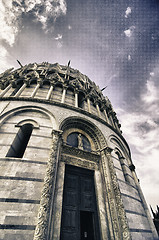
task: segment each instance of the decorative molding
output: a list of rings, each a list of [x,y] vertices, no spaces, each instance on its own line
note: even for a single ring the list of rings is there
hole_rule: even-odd
[[[101,148],[100,152],[104,150],[106,154],[106,155],[110,155],[113,150],[113,149],[109,147],[106,147],[102,149]]]
[[[94,100],[94,104],[96,102],[98,102],[101,108],[104,105],[108,110],[107,112],[111,112],[112,116],[115,116],[116,114],[113,109],[111,103],[107,97],[104,97],[102,92],[99,87],[93,82],[85,75],[74,69],[67,66],[63,66],[56,63],[55,64],[51,64],[47,62],[45,63],[38,64],[36,63],[30,64],[23,66],[19,69],[12,71],[14,69],[9,69],[2,74],[0,74],[0,85],[3,89],[11,82],[13,87],[16,87],[18,82],[20,81],[24,83],[28,86],[32,83],[30,82],[35,81],[42,87],[44,83],[46,81],[50,84],[61,84],[65,87],[73,87],[75,91],[79,91],[83,93],[85,97],[87,95],[88,96]],[[100,111],[99,114],[100,116]]]
[[[14,126],[16,127],[20,127],[24,125],[25,124],[32,124],[34,129],[39,129],[39,124],[37,123],[38,122],[32,119],[25,119],[23,120],[22,120]]]
[[[107,204],[107,214],[111,220],[109,222],[108,220],[110,234],[112,239],[119,240],[130,240],[131,238],[125,211],[121,196],[117,177],[115,171],[111,155],[113,149],[108,146],[104,137],[101,131],[95,126],[93,126],[91,122],[82,119],[76,118],[66,119],[61,128],[65,131],[65,127],[67,129],[73,125],[74,127],[78,126],[78,122],[82,123],[81,124],[81,129],[85,128],[87,132],[95,143],[101,153],[101,157],[99,161],[99,166],[102,172],[105,201]],[[88,163],[85,161],[84,165],[82,159],[77,158],[78,154],[76,154],[75,149],[70,148],[70,152],[67,156],[63,154],[63,161],[67,162],[67,164],[72,164],[81,167],[89,167]],[[74,157],[71,156],[74,154]]]
[[[49,99],[49,100],[37,98],[18,97],[0,97],[0,101],[17,101],[34,102],[48,104],[54,105],[56,106],[63,107],[67,109],[82,113],[83,114],[96,120],[100,122],[108,127],[112,130],[120,137],[127,147],[129,150],[129,147],[126,141],[119,131],[117,130],[112,126],[104,120],[96,115],[92,114],[94,113],[89,113],[89,112],[84,110],[84,109],[73,107],[75,106],[68,105],[68,104],[55,101]]]
[[[114,233],[114,238],[117,240],[121,239],[122,240],[130,240],[131,238],[125,211],[123,203],[121,198],[121,194],[116,174],[114,168],[113,162],[109,150],[109,154],[102,152],[102,156],[101,161],[102,159],[102,164],[105,181],[105,185],[111,214]]]
[[[38,222],[36,226],[34,237],[34,240],[46,240],[47,238],[48,233],[48,229],[50,213],[50,209],[51,201],[54,198],[55,186],[57,169],[59,157],[60,144],[61,134],[62,136],[62,131],[53,130],[52,133],[52,143],[50,155],[47,166],[46,174],[44,179],[44,183],[41,196],[40,206],[38,214]]]
[[[81,158],[93,161],[97,163],[99,163],[100,158],[100,154],[95,152],[90,152],[83,150],[81,150],[77,148],[64,144],[63,143],[62,153],[65,154],[78,157]]]
[[[82,159],[71,156],[69,156],[64,154],[63,153],[62,158],[61,160],[66,163],[66,164],[71,165],[78,167],[80,167],[92,170],[97,170],[98,168],[98,163],[93,162],[85,160],[82,160]]]

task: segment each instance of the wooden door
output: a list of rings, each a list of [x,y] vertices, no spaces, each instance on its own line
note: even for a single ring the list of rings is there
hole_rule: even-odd
[[[63,209],[62,215],[61,236],[60,240],[99,240],[99,233],[97,213],[96,204],[94,185],[93,171],[88,170],[71,166],[66,166],[65,179],[64,186]]]

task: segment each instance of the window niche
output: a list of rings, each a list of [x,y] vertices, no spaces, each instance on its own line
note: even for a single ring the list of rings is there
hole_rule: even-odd
[[[73,147],[75,147],[81,150],[89,151],[90,153],[91,149],[91,145],[87,137],[79,132],[74,132],[70,134],[67,137],[67,144]]]
[[[12,145],[11,145],[9,150],[6,156],[7,157],[22,158],[24,154],[26,148],[32,133],[33,127],[33,125],[29,123],[22,125],[19,130],[14,139]]]
[[[78,97],[78,107],[80,108],[84,108],[85,95],[81,92],[79,92]]]
[[[128,183],[129,181],[127,170],[128,170],[126,166],[124,161],[125,159],[121,153],[121,151],[120,153],[118,149],[115,153],[116,153],[120,162],[121,168],[126,182]]]

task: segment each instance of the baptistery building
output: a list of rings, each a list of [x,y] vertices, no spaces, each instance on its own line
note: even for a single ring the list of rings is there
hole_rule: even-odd
[[[9,240],[127,240],[143,240],[157,239],[157,234],[146,203],[144,199],[131,157],[129,146],[122,135],[119,122],[109,99],[103,95],[98,86],[85,75],[70,67],[70,63],[66,66],[44,62],[40,64],[35,63],[22,66],[17,70],[9,69],[0,75],[0,170],[0,239]]]

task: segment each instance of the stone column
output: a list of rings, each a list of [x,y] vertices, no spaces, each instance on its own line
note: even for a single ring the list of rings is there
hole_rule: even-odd
[[[100,109],[98,103],[96,103],[96,110],[97,108],[98,117],[101,117],[101,114]]]
[[[109,120],[107,114],[106,109],[104,109],[104,113],[107,124],[108,122],[109,124]]]
[[[91,106],[89,97],[87,97],[87,100],[88,112],[91,113]]]
[[[36,94],[40,86],[40,82],[39,84],[38,82],[34,90],[31,95],[31,99],[32,97],[33,99]]]
[[[75,91],[75,107],[78,107],[78,93],[79,92]]]
[[[125,211],[123,203],[121,197],[121,195],[117,178],[114,168],[113,161],[111,155],[112,149],[108,147],[104,147],[106,148],[101,149],[101,161],[103,173],[103,177],[105,190],[105,198],[106,206],[108,217],[108,222],[110,234],[110,239],[119,240],[131,240],[131,235],[129,229]]]
[[[49,224],[51,205],[53,205],[55,192],[55,187],[57,174],[57,170],[60,153],[61,139],[62,131],[53,130],[52,133],[52,143],[50,156],[47,165],[46,175],[45,175],[40,204],[40,207],[38,215],[38,223],[37,223],[34,236],[34,240],[49,240],[48,238]]]
[[[47,95],[46,100],[49,100],[51,96],[53,90],[53,86],[52,84],[49,90]]]
[[[66,91],[67,87],[64,86],[62,96],[61,103],[64,103],[65,101]]]
[[[1,92],[0,97],[3,97],[12,86],[11,82],[5,89]]]
[[[109,113],[109,118],[112,126],[115,128],[114,121],[113,122],[112,112]]]
[[[23,92],[27,85],[27,83],[24,83],[22,86],[15,95],[14,97],[19,97],[22,92]]]

